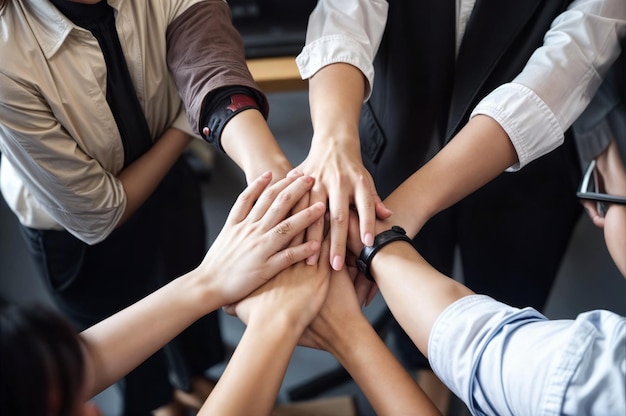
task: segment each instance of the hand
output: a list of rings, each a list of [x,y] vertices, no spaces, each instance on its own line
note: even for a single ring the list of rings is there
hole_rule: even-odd
[[[290,240],[324,215],[325,204],[315,204],[306,209],[286,218],[295,203],[313,187],[314,179],[308,176],[285,178],[268,187],[273,175],[268,172],[254,181],[242,192],[233,206],[222,230],[214,242],[198,270],[211,279],[211,283],[222,296],[222,305],[234,302],[246,296],[282,270],[318,252],[321,244],[317,241],[309,241],[305,243],[288,247]]]
[[[359,214],[360,230],[360,238],[363,244],[371,245],[375,234],[375,222],[377,217],[386,218],[392,214],[385,207],[377,193],[372,177],[363,165],[358,146],[315,146],[318,141],[314,139],[308,156],[296,169],[301,172],[316,177],[316,182],[309,195],[309,204],[322,203],[327,204],[330,212],[330,260],[332,267],[336,270],[340,270],[344,265],[346,253],[346,243],[348,231],[348,220],[351,204],[355,207]],[[307,229],[306,239],[320,240],[323,235],[323,221],[317,221]],[[310,264],[317,261],[317,257],[313,256],[308,260]]]
[[[315,317],[323,304],[328,290],[331,271],[328,259],[329,244],[326,240],[322,246],[320,262],[314,265],[309,265],[304,262],[297,263],[279,273],[276,277],[270,280],[247,297],[236,304],[224,307],[226,313],[237,316],[249,326],[252,319],[256,322],[266,322],[285,317],[291,322],[290,327],[297,331],[302,331]]]
[[[360,305],[367,306],[373,299],[378,292],[378,288],[376,284],[365,277],[363,273],[359,272],[356,266],[356,261],[360,253],[364,247],[358,236],[359,225],[358,218],[353,210],[351,210],[349,221],[348,241],[347,242],[348,253],[346,263],[352,266],[356,275],[353,279],[354,285],[354,289]],[[381,230],[381,226],[385,226],[385,221],[377,221],[377,230]],[[391,228],[389,226],[383,229]]]
[[[345,332],[344,329],[362,319],[366,319],[360,308],[360,303],[354,290],[354,281],[358,272],[355,267],[349,266],[339,271],[333,271],[330,280],[330,285],[326,299],[320,311],[304,332],[300,340],[300,345],[323,350],[333,353],[334,345]]]

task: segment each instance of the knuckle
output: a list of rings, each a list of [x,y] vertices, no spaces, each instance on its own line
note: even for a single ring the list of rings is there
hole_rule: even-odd
[[[244,192],[239,195],[238,199],[240,203],[247,203],[253,200],[252,196],[251,194],[247,192]]]
[[[369,183],[368,177],[362,173],[358,173],[356,179],[361,185],[368,185]]]
[[[293,195],[289,192],[281,192],[277,197],[277,201],[280,203],[286,203],[290,202],[293,198]]]
[[[263,196],[265,198],[269,200],[274,200],[276,197],[278,193],[277,189],[275,187],[271,187],[264,191]]]
[[[284,251],[283,249],[282,255],[284,259],[287,263],[291,264],[295,262],[295,254],[293,250],[291,249],[285,249]]]
[[[336,224],[341,224],[345,223],[347,218],[346,217],[345,213],[341,212],[334,213],[332,217],[332,222]]]
[[[290,223],[287,221],[283,221],[274,227],[273,230],[274,233],[280,235],[284,235],[289,234],[292,228]]]

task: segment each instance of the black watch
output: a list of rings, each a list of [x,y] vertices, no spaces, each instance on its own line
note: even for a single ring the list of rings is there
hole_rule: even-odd
[[[362,250],[356,262],[358,268],[365,276],[370,281],[375,282],[370,271],[370,264],[375,254],[386,245],[395,241],[405,241],[412,245],[414,244],[411,239],[406,235],[406,231],[400,226],[394,225],[389,229],[378,234],[375,238],[372,246],[365,246]]]

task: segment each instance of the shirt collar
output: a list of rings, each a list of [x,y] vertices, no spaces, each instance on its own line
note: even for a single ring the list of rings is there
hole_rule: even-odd
[[[88,32],[83,30],[76,26],[59,11],[51,2],[47,1],[20,1],[21,7],[28,10],[26,14],[26,18],[33,32],[47,59],[50,59],[59,49],[71,32],[75,30],[83,36],[91,36]],[[114,9],[118,9],[123,0],[109,0],[108,2]]]

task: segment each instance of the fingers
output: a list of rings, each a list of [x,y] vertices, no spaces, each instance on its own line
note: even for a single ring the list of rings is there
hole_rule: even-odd
[[[385,219],[389,218],[392,214],[393,212],[385,206],[382,200],[378,197],[377,196],[377,200],[375,204],[375,209],[377,218],[381,219]]]
[[[292,213],[296,214],[304,210],[310,206],[310,197],[309,193],[305,193],[301,198],[296,204],[292,210]],[[291,240],[290,245],[297,245],[303,243],[305,240],[306,233],[304,229],[303,232],[298,234]],[[323,213],[325,210],[325,206],[321,204],[323,208]]]
[[[329,239],[324,239],[321,246],[319,253],[319,262],[317,263],[319,267],[329,267],[330,263],[330,243]]]
[[[297,246],[303,243],[296,244],[294,240],[298,235],[302,235],[307,228],[324,216],[325,210],[325,205],[321,203],[317,203],[285,219],[269,229],[269,233],[271,233],[271,237],[268,242],[272,251],[277,251],[282,249],[287,246]],[[310,254],[317,256],[318,249]],[[308,240],[311,241],[319,241],[317,240]],[[298,260],[303,260],[307,257]]]
[[[296,204],[313,187],[314,179],[309,176],[301,176],[299,177],[292,177],[286,178],[271,186],[261,197],[258,203],[258,212],[260,215],[259,220],[264,229],[271,229],[285,219]],[[251,215],[257,209],[256,205],[252,210]],[[285,186],[285,182],[290,182]]]
[[[370,192],[368,188],[362,186],[357,189],[355,196],[355,204],[358,215],[360,226],[360,237],[363,244],[369,246],[373,245],[375,232],[376,212],[375,210],[378,197],[375,193]]]
[[[357,258],[364,246],[359,236],[359,219],[357,215],[354,211],[351,211],[348,222],[348,227],[347,246],[350,251],[354,253],[357,256]]]
[[[285,269],[290,266],[306,259],[314,255],[319,255],[321,244],[317,241],[309,241],[296,246],[290,246],[278,252],[270,257],[267,262],[267,267],[277,273],[281,270]]]
[[[320,241],[324,240],[324,221],[323,217],[322,217],[309,226],[306,232],[306,240],[311,241],[311,240]],[[311,204],[322,203],[325,207],[328,199],[326,192],[321,192],[317,190],[313,189],[310,194],[310,200]],[[317,253],[306,259],[306,264],[313,265],[318,263],[319,257]]]
[[[346,244],[350,212],[348,198],[342,195],[338,194],[330,198],[330,237],[331,241],[330,256],[330,261],[333,269],[337,271],[341,270],[345,262]]]
[[[255,180],[240,194],[232,207],[227,219],[227,222],[231,222],[238,223],[242,221],[247,217],[258,198],[271,181],[272,175],[271,171],[267,171]]]

